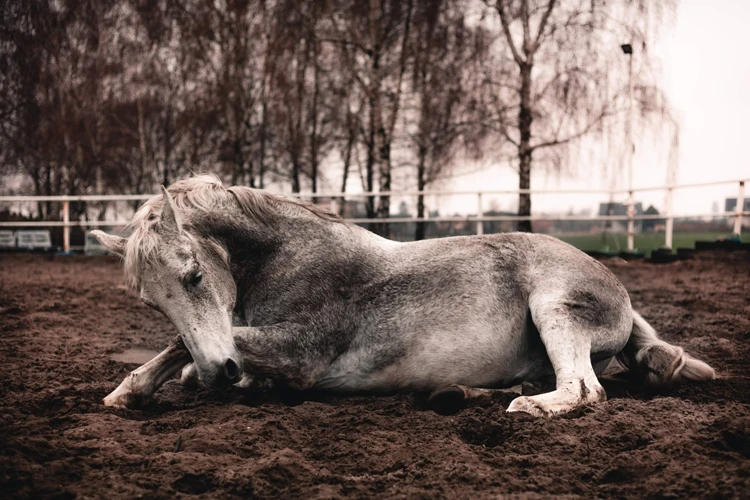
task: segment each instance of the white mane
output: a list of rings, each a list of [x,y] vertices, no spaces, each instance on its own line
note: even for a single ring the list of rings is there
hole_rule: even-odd
[[[243,213],[253,220],[268,224],[280,213],[287,207],[298,207],[322,219],[341,223],[340,217],[315,205],[293,199],[286,198],[260,190],[242,186],[224,187],[218,177],[212,174],[200,174],[171,184],[167,189],[173,200],[175,206],[185,220],[191,221],[195,216],[219,209],[235,209],[239,206]],[[156,195],[147,201],[137,210],[128,226],[133,231],[128,240],[124,257],[124,269],[126,281],[130,288],[137,289],[140,279],[140,271],[145,264],[159,262],[158,248],[161,240],[156,230],[156,226],[159,222],[164,199],[162,195]]]

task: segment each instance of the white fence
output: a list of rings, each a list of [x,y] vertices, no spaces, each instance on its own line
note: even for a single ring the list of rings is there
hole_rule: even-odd
[[[476,222],[476,234],[483,234],[483,223],[494,221],[544,220],[549,221],[575,220],[580,221],[628,221],[628,250],[634,250],[634,222],[641,220],[665,220],[665,247],[672,248],[673,224],[675,218],[725,217],[734,218],[733,233],[740,235],[742,226],[742,219],[750,213],[744,210],[744,197],[745,183],[747,179],[714,182],[651,187],[628,190],[512,190],[456,191],[437,190],[348,193],[335,192],[321,193],[284,193],[284,196],[310,198],[330,198],[334,204],[340,198],[369,198],[389,195],[402,197],[407,196],[472,195],[477,197],[477,215],[463,217],[457,216],[419,217],[402,217],[386,219],[388,223],[429,222],[457,222],[461,221]],[[627,215],[542,215],[518,216],[512,215],[484,216],[483,197],[490,195],[516,195],[520,193],[527,193],[533,195],[578,195],[606,194],[613,198],[617,195],[627,194]],[[63,227],[63,247],[66,252],[70,250],[70,227],[125,226],[128,221],[71,221],[69,215],[69,204],[73,201],[146,201],[155,195],[91,195],[69,196],[0,196],[0,203],[27,202],[62,202],[63,221],[28,221],[0,222],[0,227]],[[737,204],[734,212],[682,214],[673,215],[672,204],[674,192],[680,189],[737,184]],[[646,215],[635,215],[635,193],[666,190],[666,212],[662,214]],[[371,223],[384,222],[384,219],[362,218],[348,218],[351,223]]]

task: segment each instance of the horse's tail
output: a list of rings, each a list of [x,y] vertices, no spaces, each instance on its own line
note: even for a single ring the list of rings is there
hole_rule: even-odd
[[[711,380],[715,378],[715,371],[709,365],[686,354],[683,349],[659,339],[656,332],[639,314],[633,311],[633,326],[631,335],[625,347],[617,356],[618,361],[633,373],[643,385],[656,389],[661,389],[680,385],[686,382]]]

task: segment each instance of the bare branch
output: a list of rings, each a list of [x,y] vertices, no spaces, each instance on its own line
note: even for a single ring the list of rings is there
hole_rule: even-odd
[[[556,0],[549,0],[545,11],[540,21],[537,34],[534,41],[531,51],[533,54],[537,51],[540,46],[542,36],[549,20],[551,14],[556,4]]]
[[[514,59],[519,66],[527,63],[521,56],[516,46],[510,31],[510,27],[509,20],[506,13],[504,4],[505,0],[497,0],[496,9],[499,15],[507,43],[511,50]]]

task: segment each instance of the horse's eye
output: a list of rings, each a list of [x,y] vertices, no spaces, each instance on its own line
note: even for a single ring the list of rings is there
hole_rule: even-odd
[[[196,287],[201,283],[202,279],[202,272],[198,271],[192,275],[189,280],[189,284],[193,287]]]

